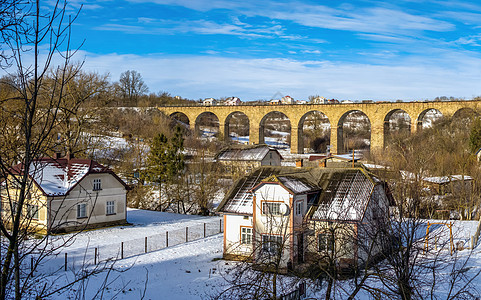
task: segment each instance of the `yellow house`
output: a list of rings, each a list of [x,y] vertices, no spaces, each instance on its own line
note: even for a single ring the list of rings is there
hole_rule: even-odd
[[[29,177],[29,187],[25,197],[25,202],[22,209],[22,225],[39,232],[66,232],[88,228],[122,224],[126,223],[126,196],[128,187],[112,170],[90,159],[64,158],[43,158],[33,161],[30,166]],[[1,190],[2,220],[11,220],[16,211],[19,189],[15,183],[16,177],[22,175],[24,169],[22,165],[17,165],[12,168],[13,172],[2,185]]]

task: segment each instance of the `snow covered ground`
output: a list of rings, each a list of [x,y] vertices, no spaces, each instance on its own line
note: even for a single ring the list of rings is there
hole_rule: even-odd
[[[232,267],[235,263],[228,261],[218,260],[222,257],[223,241],[223,234],[217,234],[212,236],[180,244],[159,250],[122,259],[116,261],[114,266],[116,271],[110,273],[107,279],[109,283],[108,287],[103,289],[103,298],[108,299],[140,299],[145,292],[145,299],[206,299],[220,291],[225,284],[223,276],[224,271]],[[80,257],[86,247],[117,245],[122,240],[139,241],[143,248],[143,237],[167,231],[184,230],[186,226],[193,227],[207,223],[218,224],[220,217],[204,217],[129,209],[128,219],[132,226],[120,226],[84,232],[65,250],[69,252],[69,259],[74,259],[73,253],[77,252]],[[453,226],[455,241],[461,240],[468,241],[470,236],[476,231],[478,221],[456,221]],[[87,282],[86,291],[86,300],[94,297],[106,278],[107,272],[103,272]],[[468,267],[471,275],[480,270],[481,264],[481,245],[473,251]],[[61,275],[56,284],[61,285],[72,278],[72,270],[79,266],[69,262],[69,272],[62,271]],[[73,299],[79,288],[77,284],[65,294],[57,294],[51,299]],[[323,291],[317,291],[312,287],[308,286],[309,296],[320,297]],[[443,226],[433,225],[431,229],[431,234],[445,230]],[[356,299],[370,299],[369,295],[365,292],[361,292]],[[456,253],[462,257],[469,256],[470,250],[464,250]],[[481,277],[477,277],[475,283],[481,285]],[[67,237],[66,235],[56,237],[59,239]],[[446,257],[450,257],[446,250]],[[62,262],[63,256],[58,258]],[[51,263],[56,264],[54,259]],[[420,233],[422,238],[422,229]]]

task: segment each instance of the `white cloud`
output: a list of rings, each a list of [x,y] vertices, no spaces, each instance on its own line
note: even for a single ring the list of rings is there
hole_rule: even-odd
[[[456,26],[444,20],[440,13],[436,18],[428,16],[428,12],[421,11],[417,14],[405,12],[402,8],[392,6],[385,8],[388,4],[380,2],[371,7],[342,4],[337,8],[320,5],[307,4],[300,1],[292,1],[285,3],[274,1],[261,1],[199,0],[194,1],[190,0],[130,0],[136,3],[150,2],[165,5],[176,5],[199,11],[207,11],[217,9],[231,10],[237,14],[247,16],[260,16],[276,20],[291,21],[305,26],[338,30],[378,34],[396,34],[413,32],[417,35],[419,31],[431,31],[442,32],[454,30]],[[240,25],[240,21],[235,24]]]
[[[378,65],[343,63],[320,61],[300,61],[280,58],[260,59],[240,59],[209,56],[153,56],[120,55],[114,54],[99,56],[86,53],[85,69],[111,73],[113,80],[117,80],[121,72],[130,69],[139,71],[152,91],[166,90],[173,94],[194,99],[209,97],[222,97],[228,95],[237,95],[243,100],[267,99],[280,90],[298,99],[306,99],[309,95],[316,94],[339,99],[364,99],[387,100],[401,99],[410,100],[433,98],[440,95],[450,95],[469,98],[475,95],[481,95],[481,88],[479,84],[481,77],[481,60],[457,54],[447,58],[444,65],[436,61],[432,63],[421,58],[408,60],[390,65]]]
[[[303,50],[300,52],[307,54],[321,54],[321,51],[319,50]]]

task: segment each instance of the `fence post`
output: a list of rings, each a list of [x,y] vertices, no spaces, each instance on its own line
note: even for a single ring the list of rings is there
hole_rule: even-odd
[[[94,265],[97,265],[97,260],[98,252],[98,248],[93,249],[95,250],[94,253]]]
[[[148,243],[147,245],[148,241],[148,237],[145,237],[145,253],[149,252],[148,251]]]
[[[67,256],[68,256],[66,252],[65,255],[65,263],[64,270],[67,271],[67,260],[68,260]]]
[[[219,233],[223,232],[222,231],[222,219],[218,220],[220,221],[219,224]]]
[[[167,232],[166,230],[166,247],[170,247],[169,246],[168,231]]]
[[[121,259],[125,258],[124,257],[124,242],[121,242]]]
[[[204,223],[204,239],[206,236],[206,223]]]
[[[34,270],[34,260],[32,255],[31,257],[31,270],[32,274]]]
[[[188,241],[188,227],[186,227],[186,244]]]

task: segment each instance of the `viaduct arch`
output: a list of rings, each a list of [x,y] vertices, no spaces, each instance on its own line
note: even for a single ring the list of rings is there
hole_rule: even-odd
[[[481,111],[481,100],[466,101],[426,102],[389,102],[330,104],[304,104],[282,105],[252,105],[228,106],[168,106],[158,107],[159,110],[170,116],[180,113],[188,118],[190,128],[195,131],[197,117],[206,112],[214,114],[219,119],[219,128],[221,135],[228,140],[229,120],[233,112],[243,113],[249,120],[249,144],[257,144],[262,140],[261,131],[263,118],[270,113],[276,111],[282,113],[291,121],[291,153],[302,153],[302,149],[299,144],[299,140],[302,139],[302,129],[298,128],[307,114],[313,111],[322,112],[329,120],[331,131],[330,135],[331,153],[338,153],[342,148],[342,141],[337,137],[342,137],[342,118],[351,111],[359,111],[365,114],[370,121],[371,129],[371,149],[383,148],[384,144],[386,124],[393,113],[397,111],[404,111],[410,118],[410,131],[414,132],[422,127],[422,121],[426,113],[430,110],[438,110],[444,117],[450,117],[459,111],[466,108],[476,111]]]

